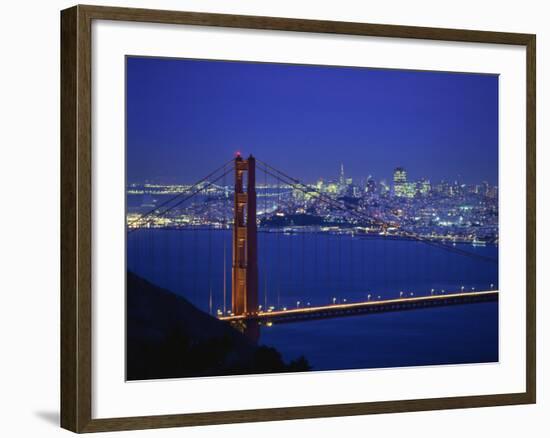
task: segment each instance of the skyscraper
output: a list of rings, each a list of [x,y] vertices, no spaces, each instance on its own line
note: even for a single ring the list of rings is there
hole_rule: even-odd
[[[417,192],[425,196],[429,194],[431,190],[431,186],[430,181],[424,178],[417,182]]]
[[[369,194],[374,194],[376,190],[376,183],[373,177],[369,175],[366,185],[366,192]]]
[[[394,171],[393,177],[394,187],[394,194],[399,197],[403,196],[405,195],[405,191],[407,180],[407,174],[405,169],[401,167],[397,167]]]
[[[339,189],[341,193],[345,191],[346,183],[345,175],[344,170],[344,166],[342,162],[341,164],[339,182]]]
[[[344,171],[344,167],[343,163],[341,163],[340,174],[338,182],[338,188],[339,194],[343,196],[350,195],[352,191],[352,186],[353,182],[352,178],[346,178]]]
[[[394,184],[406,183],[407,179],[407,174],[405,169],[401,167],[397,167],[394,171],[394,177],[393,175]]]

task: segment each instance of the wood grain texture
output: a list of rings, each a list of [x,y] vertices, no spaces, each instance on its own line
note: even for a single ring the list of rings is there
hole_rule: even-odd
[[[527,80],[526,99],[527,103],[526,108],[526,165],[527,185],[526,202],[527,206],[526,215],[527,228],[526,233],[526,309],[526,345],[527,367],[526,372],[527,380],[526,384],[527,392],[532,403],[536,403],[536,39],[535,35],[531,35],[526,45],[526,74]]]
[[[61,373],[60,377],[61,387],[61,426],[73,430],[77,429],[76,418],[76,412],[78,388],[77,361],[76,355],[77,349],[76,282],[76,268],[74,261],[77,255],[76,244],[76,148],[76,130],[77,124],[76,113],[76,60],[77,56],[76,7],[64,12],[61,18],[61,99],[60,103],[61,113],[61,237],[60,247],[61,261],[61,342],[60,349]]]
[[[525,34],[403,26],[217,14],[87,6],[76,6],[61,12],[61,426],[75,432],[89,432],[296,419],[370,414],[534,403],[536,399],[536,287],[535,283],[536,265],[536,217],[535,152],[536,130],[535,122],[536,102],[536,40],[534,35]],[[526,47],[527,99],[527,246],[527,314],[526,389],[524,393],[314,406],[122,418],[92,419],[92,259],[91,255],[92,229],[91,203],[92,199],[91,94],[91,22],[96,19],[227,27],[367,36],[518,45]]]
[[[173,11],[110,7],[92,6],[80,6],[81,9],[95,19],[100,19],[175,24],[180,24],[223,27],[304,32],[324,33],[402,38],[492,43],[501,44],[526,45],[532,36],[527,34],[439,28],[348,22],[343,22],[255,16]]]
[[[515,405],[532,403],[526,393],[516,394],[492,395],[424,399],[380,402],[356,403],[314,406],[234,411],[213,412],[196,414],[190,414],[99,419],[93,420],[80,432],[95,432],[174,427],[270,421],[348,416],[433,410],[469,408],[493,406]]]
[[[83,14],[80,7],[74,7],[62,12],[61,17],[61,222],[61,426],[73,431],[82,431],[91,419],[91,329],[91,298],[91,128],[91,21]]]

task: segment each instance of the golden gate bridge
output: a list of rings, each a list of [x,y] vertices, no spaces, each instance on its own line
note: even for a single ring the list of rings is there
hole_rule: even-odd
[[[462,285],[458,290],[436,291],[432,289],[430,295],[418,296],[401,292],[399,297],[384,299],[375,293],[369,293],[364,300],[349,302],[345,300],[336,303],[336,297],[326,305],[311,305],[298,301],[294,308],[280,307],[278,290],[277,306],[268,306],[267,289],[267,276],[264,282],[264,304],[260,305],[259,265],[258,261],[257,170],[263,171],[265,189],[267,176],[277,181],[278,188],[282,184],[296,192],[312,198],[316,203],[325,205],[329,210],[341,212],[350,220],[366,229],[376,230],[377,236],[383,239],[396,237],[417,242],[463,257],[476,259],[484,263],[497,264],[497,259],[426,237],[404,228],[390,234],[387,229],[396,226],[368,214],[349,202],[331,197],[314,186],[306,184],[269,164],[250,156],[246,159],[239,155],[225,163],[181,192],[127,223],[129,234],[152,227],[161,218],[166,217],[183,206],[186,202],[220,187],[226,189],[225,178],[233,172],[232,219],[223,216],[219,223],[219,229],[232,229],[231,255],[231,311],[226,311],[226,296],[228,288],[225,271],[223,277],[223,291],[224,311],[218,311],[218,318],[235,323],[257,322],[266,324],[374,313],[417,309],[422,308],[498,300],[498,291],[491,286],[486,290],[466,290]],[[212,314],[213,283],[208,278],[209,307]],[[211,254],[209,250],[206,262],[210,276]],[[278,199],[277,208],[283,204],[279,189],[276,195]],[[268,208],[264,204],[263,215],[267,218]],[[291,251],[288,255],[289,263],[293,263]],[[224,259],[226,255],[224,241]],[[224,260],[224,272],[227,266]]]

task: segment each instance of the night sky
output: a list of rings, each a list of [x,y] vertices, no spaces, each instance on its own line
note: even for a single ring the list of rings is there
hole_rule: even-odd
[[[307,183],[320,178],[337,179],[341,162],[345,165],[345,174],[359,181],[370,175],[390,181],[394,167],[405,166],[411,179],[427,178],[434,182],[444,179],[476,184],[484,180],[497,185],[498,175],[498,76],[489,75],[257,63],[127,57],[127,182],[193,183],[228,160],[238,151],[247,157],[249,153]]]

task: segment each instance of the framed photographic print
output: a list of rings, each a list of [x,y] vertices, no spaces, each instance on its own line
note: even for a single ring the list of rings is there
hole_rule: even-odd
[[[76,6],[61,12],[62,225],[61,426],[76,432],[86,432],[535,403],[535,35],[525,34],[88,6]]]

